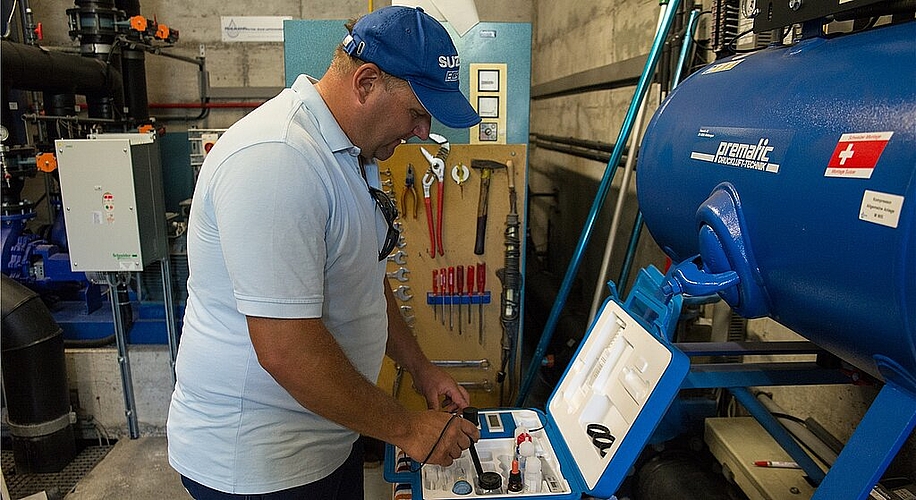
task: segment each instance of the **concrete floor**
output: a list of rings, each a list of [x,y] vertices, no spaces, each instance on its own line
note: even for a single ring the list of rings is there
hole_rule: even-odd
[[[65,498],[65,500],[97,500],[120,499],[142,500],[163,499],[178,500],[191,498],[180,483],[179,475],[168,465],[166,437],[142,437],[135,440],[121,439],[98,465],[87,474]],[[391,498],[391,485],[383,480],[381,466],[365,467],[365,500],[382,500]]]

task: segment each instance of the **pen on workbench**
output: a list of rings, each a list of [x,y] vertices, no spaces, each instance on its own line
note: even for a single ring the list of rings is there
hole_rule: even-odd
[[[776,468],[800,469],[800,467],[796,462],[784,461],[755,461],[754,465],[759,467]]]

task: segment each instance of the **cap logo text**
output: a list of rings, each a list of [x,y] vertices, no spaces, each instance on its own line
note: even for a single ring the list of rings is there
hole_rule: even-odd
[[[446,56],[443,55],[438,57],[438,64],[440,68],[458,68],[460,64],[458,55]]]

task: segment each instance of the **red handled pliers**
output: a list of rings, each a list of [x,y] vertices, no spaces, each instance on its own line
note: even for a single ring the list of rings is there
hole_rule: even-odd
[[[430,237],[430,256],[435,259],[437,249],[440,256],[444,255],[442,232],[443,216],[445,160],[449,152],[449,143],[445,137],[437,134],[429,134],[430,138],[440,145],[439,151],[434,156],[421,146],[422,153],[430,165],[424,175],[422,180],[425,206]],[[433,182],[438,182],[437,189],[438,193],[436,223],[434,224],[432,216],[430,189]]]

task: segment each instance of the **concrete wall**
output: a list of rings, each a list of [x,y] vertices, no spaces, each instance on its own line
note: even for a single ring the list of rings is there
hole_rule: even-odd
[[[544,0],[536,2],[532,66],[532,84],[536,85],[645,54],[649,51],[659,12],[658,3],[652,0],[610,0],[564,3]],[[557,199],[534,198],[529,206],[529,227],[536,251],[549,253],[548,269],[560,276],[564,275],[606,167],[605,163],[575,157],[532,147],[529,168],[529,188],[534,192],[550,192],[557,189]],[[531,133],[615,143],[633,94],[633,87],[531,101]],[[604,204],[583,260],[579,274],[582,292],[589,305],[599,276],[612,215],[623,176],[620,171]],[[612,255],[609,277],[617,280],[635,212],[635,176],[627,188],[627,203]],[[651,251],[655,246],[646,234],[639,267],[651,262],[661,266],[664,256]],[[658,104],[658,91],[653,89],[648,98],[649,112]],[[583,178],[583,185],[570,181],[570,175]]]
[[[283,43],[225,43],[221,41],[220,16],[290,16],[295,19],[349,19],[368,13],[370,3],[375,9],[391,4],[390,0],[370,2],[359,0],[264,0],[254,4],[240,0],[188,2],[175,0],[142,0],[141,14],[180,31],[180,41],[167,53],[194,58],[204,49],[211,87],[284,87]],[[188,103],[199,102],[197,66],[164,57],[146,55],[150,103]],[[43,24],[46,46],[72,46],[68,33],[66,10],[74,7],[74,2],[66,0],[48,0],[32,3],[35,19]],[[201,128],[226,128],[244,115],[244,110],[213,109],[206,119],[199,121],[174,118],[197,116],[198,110],[152,110],[152,114],[161,118],[170,131],[178,131],[190,126]],[[478,13],[482,21],[517,22],[531,22],[533,7],[529,0],[501,0],[497,2],[477,2]]]

